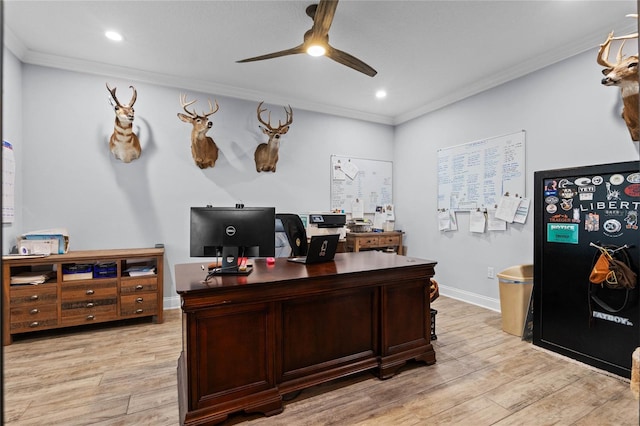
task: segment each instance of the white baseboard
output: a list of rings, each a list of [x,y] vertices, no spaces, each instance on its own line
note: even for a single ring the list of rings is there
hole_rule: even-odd
[[[482,307],[486,308],[493,311],[501,312],[500,305],[500,300],[480,295],[474,293],[443,285],[439,285],[439,293],[444,296]]]
[[[168,297],[164,297],[163,300],[163,306],[164,310],[175,309],[179,309],[181,306],[180,300],[180,296],[178,295],[174,295],[176,296]]]

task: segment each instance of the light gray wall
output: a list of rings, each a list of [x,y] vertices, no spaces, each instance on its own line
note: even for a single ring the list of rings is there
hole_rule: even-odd
[[[23,120],[22,115],[23,108],[22,83],[22,64],[8,49],[3,49],[3,55],[2,70],[3,112],[2,116],[3,130],[2,138],[12,143],[16,164],[22,164],[23,146],[19,143],[23,140],[22,127]],[[3,224],[3,253],[8,253],[10,249],[15,243],[15,231],[23,228],[21,204],[22,206],[23,171],[22,167],[16,167],[15,192],[15,217],[12,223]]]
[[[409,255],[437,260],[436,277],[443,293],[494,309],[499,309],[498,279],[487,279],[487,267],[494,267],[497,273],[512,265],[533,263],[533,217],[532,212],[524,225],[509,225],[507,231],[476,234],[469,233],[469,213],[458,213],[459,232],[439,232],[437,224],[437,149],[524,130],[526,134],[526,196],[533,197],[533,171],[633,160],[638,160],[637,143],[632,142],[620,114],[621,106],[619,89],[601,86],[601,67],[596,64],[597,49],[595,49],[398,126],[395,135],[394,176],[396,185],[394,193],[397,226],[406,231],[406,241],[409,247]]]
[[[443,293],[494,309],[499,309],[498,280],[486,278],[488,265],[499,271],[509,266],[533,261],[533,218],[502,233],[469,234],[467,214],[459,213],[459,232],[440,233],[436,226],[437,184],[436,149],[525,129],[527,133],[527,195],[532,196],[533,171],[638,159],[637,144],[632,143],[620,116],[619,90],[600,86],[600,68],[595,62],[595,50],[570,59],[393,128],[387,126],[294,109],[294,124],[283,140],[276,174],[256,174],[253,161],[254,147],[265,139],[257,127],[255,103],[217,96],[221,111],[214,115],[211,133],[222,151],[215,168],[202,171],[193,164],[189,147],[190,126],[178,120],[180,89],[109,79],[121,98],[129,100],[131,83],[138,89],[135,125],[143,145],[143,156],[129,165],[113,159],[106,144],[115,120],[107,99],[104,77],[20,64],[11,55],[5,64],[4,101],[8,105],[22,105],[22,111],[4,119],[5,137],[13,139],[18,155],[18,222],[4,228],[3,251],[22,231],[66,225],[70,232],[72,249],[147,247],[162,241],[166,247],[165,306],[176,305],[173,264],[194,261],[188,257],[188,208],[195,205],[232,205],[240,201],[249,206],[272,205],[282,212],[323,211],[329,207],[329,158],[331,154],[394,160],[394,202],[396,206],[396,227],[405,231],[409,255],[437,260],[436,276]],[[207,94],[189,93],[189,99],[198,98],[198,109],[205,108]],[[270,105],[275,120],[283,107]]]
[[[188,93],[188,99],[199,99],[195,106],[199,111],[208,110],[207,97],[216,98],[221,108],[212,117],[213,127],[208,133],[220,147],[220,157],[214,168],[201,170],[194,164],[190,149],[191,125],[180,121],[176,114],[182,111],[179,101],[181,90],[131,81],[114,80],[99,76],[23,64],[23,105],[22,136],[13,141],[24,150],[21,163],[24,192],[21,204],[23,224],[5,230],[10,241],[25,231],[55,227],[68,227],[71,250],[118,248],[151,247],[157,243],[164,243],[166,251],[165,305],[177,306],[173,269],[174,264],[198,260],[189,258],[189,207],[209,205],[226,206],[241,202],[248,206],[275,206],[278,212],[328,211],[329,205],[330,154],[335,154],[389,160],[393,157],[393,127],[300,110],[293,106],[294,119],[289,132],[282,137],[277,173],[256,173],[253,155],[256,145],[267,140],[259,128],[256,113],[257,103],[199,93]],[[132,93],[128,86],[134,84],[138,93],[134,125],[143,149],[141,158],[128,164],[115,160],[108,149],[108,138],[113,130],[114,114],[108,100],[106,81],[116,88],[120,102],[128,102]],[[286,118],[282,105],[264,105],[271,108],[272,122]]]

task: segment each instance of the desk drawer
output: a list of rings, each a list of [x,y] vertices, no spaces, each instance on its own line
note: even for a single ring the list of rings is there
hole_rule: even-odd
[[[391,246],[399,246],[400,244],[400,237],[398,236],[382,236],[380,237],[379,238],[379,245],[384,247]]]
[[[358,242],[360,247],[363,248],[367,248],[378,247],[379,245],[379,237],[377,236],[372,236],[370,237],[358,238]]]

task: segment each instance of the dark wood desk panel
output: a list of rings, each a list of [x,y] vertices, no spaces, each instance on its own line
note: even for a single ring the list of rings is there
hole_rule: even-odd
[[[204,273],[199,263],[175,265],[177,291],[181,295],[183,314],[183,351],[178,364],[180,420],[183,424],[211,424],[225,420],[230,413],[238,411],[277,414],[283,410],[281,395],[356,372],[376,368],[381,379],[391,377],[407,360],[416,359],[430,364],[436,361],[430,338],[429,286],[436,262],[376,252],[338,253],[334,262],[307,266],[276,259],[276,265],[267,265],[263,259],[255,259],[252,273],[247,276],[218,276],[203,284]]]

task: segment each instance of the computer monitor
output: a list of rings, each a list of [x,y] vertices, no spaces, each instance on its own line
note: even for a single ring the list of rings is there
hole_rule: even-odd
[[[269,257],[275,255],[275,207],[191,207],[190,220],[190,257],[222,257],[222,272],[237,272],[238,266],[237,259],[243,257]]]

